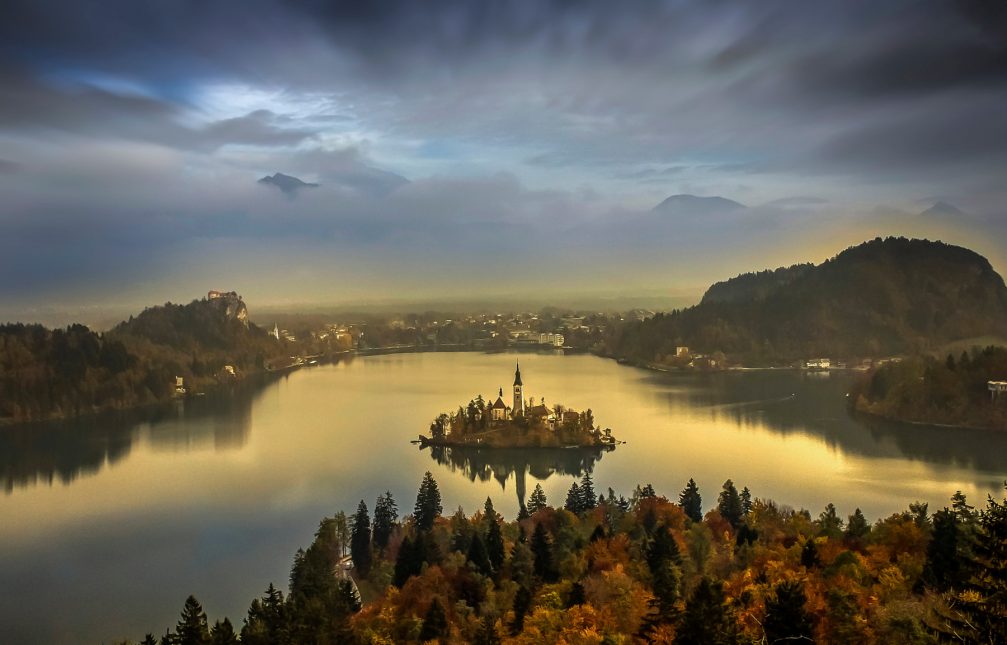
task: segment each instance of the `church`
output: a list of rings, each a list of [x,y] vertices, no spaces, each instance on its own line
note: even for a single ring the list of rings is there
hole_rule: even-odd
[[[494,403],[490,406],[490,417],[492,421],[504,421],[525,415],[525,406],[523,394],[523,384],[521,375],[519,362],[517,362],[513,386],[513,405],[509,408],[504,401],[502,388],[500,388],[498,397]]]

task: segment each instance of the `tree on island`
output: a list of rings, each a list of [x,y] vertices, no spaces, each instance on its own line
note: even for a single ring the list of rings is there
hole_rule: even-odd
[[[703,518],[702,507],[702,501],[697,484],[691,477],[681,493],[679,499],[679,504],[688,518],[695,522],[701,522]]]
[[[371,528],[368,510],[364,501],[360,500],[357,511],[354,516],[351,534],[351,555],[354,565],[360,576],[366,578],[370,572],[371,564]]]
[[[431,473],[427,471],[424,476],[419,489],[414,509],[414,519],[417,529],[421,531],[429,531],[433,526],[436,519],[443,511],[440,492],[438,486]]]

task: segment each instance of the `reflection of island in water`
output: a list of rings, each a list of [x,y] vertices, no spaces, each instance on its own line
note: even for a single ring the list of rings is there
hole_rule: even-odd
[[[246,444],[250,423],[252,402],[265,386],[281,377],[274,374],[249,379],[229,388],[216,391],[210,395],[146,407],[69,420],[36,423],[5,428],[0,433],[0,476],[6,493],[36,485],[68,484],[80,477],[96,474],[104,466],[114,464],[128,456],[134,443],[144,436],[154,451],[183,451],[210,447],[217,451],[239,448]]]
[[[460,471],[473,482],[477,480],[484,482],[494,479],[500,483],[502,489],[506,490],[506,481],[514,474],[516,486],[516,494],[521,508],[524,509],[527,496],[526,476],[530,475],[539,480],[544,480],[553,475],[581,477],[585,472],[591,472],[606,450],[602,448],[556,448],[522,449],[496,448],[488,449],[464,446],[430,446],[431,456],[436,462],[455,472]]]

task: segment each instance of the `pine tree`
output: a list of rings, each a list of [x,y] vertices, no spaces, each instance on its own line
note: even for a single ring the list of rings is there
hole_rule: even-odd
[[[487,498],[484,509],[484,521],[487,525],[485,543],[485,548],[494,571],[500,571],[505,559],[505,547],[499,521],[500,519],[493,506],[491,499]]]
[[[854,545],[859,545],[863,539],[869,535],[871,528],[865,517],[859,508],[856,508],[854,513],[848,517],[848,520],[844,535],[847,544]]]
[[[986,509],[979,513],[972,550],[973,555],[967,563],[970,577],[964,585],[964,592],[953,594],[950,603],[950,615],[945,617],[946,630],[962,642],[974,643],[1007,643],[1007,499],[1000,503],[989,496]]]
[[[351,530],[351,557],[355,568],[361,577],[366,578],[370,571],[372,559],[371,554],[371,531],[369,513],[364,501],[360,500],[357,511],[354,515]]]
[[[494,570],[483,541],[478,532],[473,535],[466,557],[467,562],[471,563],[479,573],[487,577],[492,577]]]
[[[532,537],[530,547],[534,557],[534,567],[535,575],[544,581],[550,582],[554,579],[555,573],[553,563],[551,540],[542,522],[536,524]]]
[[[675,606],[680,598],[681,573],[680,568],[682,560],[680,550],[676,541],[668,528],[662,524],[655,528],[654,534],[646,553],[646,560],[651,576],[654,599],[651,604],[652,612],[647,621],[649,625],[663,624],[673,622],[677,615]]]
[[[820,566],[820,557],[818,553],[818,550],[813,538],[809,538],[805,542],[802,548],[801,555],[801,564],[807,569],[811,569]]]
[[[537,483],[533,492],[529,498],[527,505],[528,513],[533,514],[547,507],[548,506],[546,496],[540,484]]]
[[[417,534],[413,540],[409,536],[405,536],[401,542],[394,567],[392,584],[400,589],[409,578],[420,574],[425,560],[425,554],[426,548],[422,534]]]
[[[729,479],[724,483],[722,491],[718,498],[718,510],[723,517],[735,528],[739,527],[743,517],[742,501],[733,481]]]
[[[843,524],[842,520],[838,515],[834,504],[830,502],[825,509],[820,515],[816,523],[820,528],[819,535],[827,536],[833,538],[837,538],[842,534]]]
[[[814,633],[812,617],[805,609],[806,599],[803,583],[797,581],[788,581],[776,586],[774,595],[766,599],[766,614],[763,624],[767,644],[794,642],[812,642]]]
[[[747,486],[742,489],[740,495],[742,511],[743,515],[747,517],[750,513],[752,509],[752,501],[751,494]]]
[[[232,624],[229,619],[225,617],[222,621],[216,621],[210,631],[211,635],[211,645],[237,645],[239,641]]]
[[[532,595],[529,589],[524,586],[520,586],[515,595],[513,606],[514,619],[511,625],[511,635],[518,635],[523,629],[525,617],[531,607]]]
[[[677,625],[675,641],[676,645],[732,645],[736,642],[735,622],[726,605],[721,582],[714,582],[704,576],[698,583],[687,601],[685,609]]]
[[[598,501],[590,471],[585,471],[580,484],[579,491],[580,504],[579,505],[579,512],[583,513],[592,510],[597,507]]]
[[[152,633],[147,633],[142,641],[140,641],[140,645],[158,645],[158,641]]]
[[[691,477],[681,493],[679,499],[679,504],[684,511],[687,517],[694,522],[701,522],[703,518],[702,507],[702,501],[697,484]]]
[[[463,553],[467,553],[470,546],[472,535],[474,531],[464,512],[463,508],[459,506],[456,512],[451,518],[450,522],[452,530],[451,541],[450,547],[452,551]]]
[[[210,637],[207,617],[201,605],[195,597],[190,595],[185,602],[180,618],[176,626],[173,642],[176,645],[209,645]]]
[[[957,515],[947,507],[933,514],[931,538],[927,548],[927,557],[921,577],[922,583],[934,590],[942,592],[954,588],[959,588],[963,580],[963,559],[960,552],[961,530]]]
[[[375,506],[374,519],[372,534],[373,543],[376,548],[383,551],[387,546],[396,522],[398,518],[398,509],[390,491],[383,495],[379,495]]]
[[[564,507],[564,509],[572,513],[577,514],[581,513],[581,496],[578,485],[575,481],[569,490]]]
[[[424,476],[419,489],[414,509],[414,517],[417,528],[421,531],[429,531],[433,526],[436,519],[442,513],[441,496],[438,486],[431,473],[427,471]]]
[[[449,627],[445,610],[439,599],[435,597],[424,617],[420,633],[419,640],[424,642],[431,640],[440,640],[447,637]]]
[[[585,589],[582,583],[576,580],[572,585],[568,594],[565,605],[567,609],[584,604],[587,602]]]

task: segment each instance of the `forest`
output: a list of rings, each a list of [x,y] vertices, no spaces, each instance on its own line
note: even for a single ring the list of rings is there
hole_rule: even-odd
[[[571,487],[562,505],[553,505],[538,485],[514,521],[504,521],[488,497],[483,508],[469,516],[460,508],[445,517],[439,486],[428,471],[421,482],[412,513],[401,517],[391,492],[379,495],[372,515],[362,499],[352,516],[342,512],[321,522],[312,545],[295,554],[286,596],[271,583],[261,598],[254,599],[239,627],[228,618],[210,621],[196,597],[186,599],[179,620],[159,638],[148,633],[141,643],[171,645],[326,643],[667,643],[715,645],[749,643],[1007,643],[1007,500],[987,499],[984,508],[975,508],[957,491],[946,506],[931,513],[926,503],[911,502],[906,510],[870,522],[858,508],[844,518],[832,503],[816,514],[759,498],[727,479],[707,513],[699,488],[691,478],[677,496],[666,498],[648,485],[636,487],[629,499],[610,490],[598,494],[589,472]],[[354,562],[351,575],[340,575],[347,552]]]
[[[872,240],[846,250],[817,266],[799,265],[785,269],[747,274],[713,285],[698,305],[615,327],[605,341],[603,354],[646,364],[660,364],[674,357],[677,345],[707,354],[722,352],[733,362],[749,365],[781,365],[820,356],[851,360],[928,352],[951,341],[986,336],[1007,337],[1007,286],[985,258],[967,249],[938,242],[892,237]]]
[[[936,424],[946,424],[1007,430],[1007,396],[1002,396],[995,402],[988,391],[987,382],[993,380],[1007,380],[1007,348],[990,346],[983,349],[973,348],[971,352],[965,351],[957,358],[949,353],[944,361],[932,356],[921,356],[886,363],[868,372],[857,381],[850,395],[854,409],[859,412],[896,420]]]
[[[78,323],[62,329],[48,329],[38,324],[0,324],[0,422],[18,422],[74,416],[112,409],[119,409],[171,399],[175,392],[175,376],[181,376],[189,388],[207,388],[232,377],[222,372],[225,365],[231,365],[237,376],[258,371],[284,350],[265,331],[237,319],[223,301],[201,299],[185,305],[170,304],[149,308],[105,333],[97,333]]]

